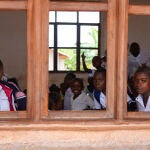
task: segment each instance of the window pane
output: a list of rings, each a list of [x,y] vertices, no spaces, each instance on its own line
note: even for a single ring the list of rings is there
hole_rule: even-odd
[[[85,57],[86,55],[85,62],[87,66],[87,68],[92,69],[94,69],[92,63],[92,59],[93,57],[98,55],[98,49],[93,49],[95,50],[91,49],[93,50],[89,49],[81,49],[80,53],[81,51],[80,55],[82,55],[84,52]],[[83,71],[83,68],[82,59],[80,56],[80,63],[81,61],[80,70]]]
[[[54,49],[53,48],[49,48],[49,71],[53,71],[54,69]]]
[[[99,23],[100,21],[100,19],[99,12],[79,12],[79,22],[82,23]]]
[[[49,25],[49,47],[54,47],[54,25]]]
[[[128,49],[129,47],[128,54],[128,63],[127,67],[128,73],[128,92],[127,99],[128,101],[134,99],[134,101],[136,100],[138,108],[137,106],[137,110],[140,111],[150,111],[149,106],[148,98],[145,99],[146,104],[143,99],[143,98],[140,99],[140,94],[143,95],[147,92],[145,91],[141,91],[143,84],[139,84],[143,77],[142,77],[141,73],[137,73],[140,74],[135,76],[134,77],[135,73],[139,67],[142,67],[141,70],[142,73],[145,74],[145,70],[149,70],[148,68],[144,67],[145,65],[149,67],[150,67],[150,46],[149,42],[150,36],[150,27],[149,29],[150,23],[150,16],[146,15],[147,16],[137,15],[129,15],[129,19],[128,42]],[[133,80],[133,76],[134,78],[136,80]],[[129,90],[130,88],[130,92]]]
[[[7,81],[5,80],[9,81],[9,86],[8,86],[11,90],[11,88],[15,89],[17,88],[13,85],[16,84],[17,86],[17,82],[20,89],[20,90],[16,91],[13,90],[13,94],[12,97],[17,100],[19,100],[14,102],[16,104],[15,106],[16,110],[26,110],[26,99],[27,101],[26,95],[21,92],[27,88],[27,12],[25,11],[0,11],[0,39],[0,44],[1,48],[0,53],[0,60],[3,62],[5,74],[3,74],[1,79]],[[0,100],[5,100],[4,102],[4,106],[1,102],[1,106],[0,111],[3,110],[14,110],[9,107],[9,109],[8,109],[9,99],[8,95],[6,96],[1,90],[1,95]],[[11,78],[11,83],[10,85],[10,80],[6,80]],[[20,95],[18,94],[21,89]],[[4,87],[6,86],[4,83]],[[10,92],[9,90],[6,92]],[[13,100],[12,103],[13,104]]]
[[[49,14],[49,22],[55,22],[55,11],[50,11]]]
[[[81,36],[80,34],[81,40],[81,44],[80,42],[81,45],[79,46],[84,47],[92,47],[97,48],[98,46],[98,27],[96,26],[81,26],[81,34],[80,32]]]
[[[66,12],[62,11],[64,12],[58,11],[57,14],[57,22],[77,22],[77,12],[68,12],[70,11]]]
[[[75,71],[76,69],[76,50],[74,49],[58,49],[58,54],[57,56],[58,60],[57,58],[58,69],[59,71],[62,70]]]
[[[76,26],[74,25],[58,25],[58,47],[75,47],[76,45]]]

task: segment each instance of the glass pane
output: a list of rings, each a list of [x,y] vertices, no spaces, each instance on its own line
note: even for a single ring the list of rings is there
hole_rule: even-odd
[[[58,25],[58,35],[57,33],[58,37],[58,47],[76,47],[76,41],[77,35],[76,35],[77,33],[76,28],[78,28],[74,25]]]
[[[49,22],[55,22],[55,11],[49,11]]]
[[[49,47],[54,47],[54,25],[49,25]]]
[[[90,50],[92,49],[81,49],[81,55],[83,55],[84,53],[85,57],[85,61],[87,68],[89,68],[94,69],[92,63],[92,61],[91,61],[93,57],[98,55],[98,49],[92,50],[94,49]],[[84,69],[83,68],[83,64],[81,64],[80,68],[81,66],[80,70],[83,71]],[[80,62],[82,62],[82,57],[80,57]]]
[[[150,1],[148,0],[129,0],[129,3],[132,4],[140,4],[147,5],[145,4],[150,5]]]
[[[145,95],[147,94],[145,90],[141,91],[143,84],[147,83],[147,81],[145,82],[143,78],[143,80],[144,82],[140,84],[136,84],[140,81],[139,78],[142,82],[142,72],[145,76],[146,79],[146,77],[150,78],[150,74],[148,73],[148,69],[150,73],[150,68],[149,69],[146,67],[150,67],[150,47],[149,41],[150,37],[150,27],[149,29],[150,23],[150,16],[134,15],[129,15],[129,21],[128,40],[128,49],[129,47],[128,54],[128,95],[127,99],[128,101],[131,100],[136,102],[134,106],[136,106],[136,109],[133,107],[135,112],[135,110],[140,111],[150,111],[150,107],[148,98],[144,100],[142,97]],[[140,66],[141,73],[136,74],[136,72],[139,68]],[[144,71],[147,70],[147,73]],[[149,88],[150,90],[150,86],[149,84]],[[133,111],[132,109],[129,111]],[[150,96],[149,93],[148,96]],[[141,96],[141,99],[138,98],[140,98]],[[130,92],[129,90],[130,88]]]
[[[77,22],[77,12],[71,12],[67,11],[67,12],[62,11],[58,11],[57,14],[57,22]]]
[[[12,104],[16,104],[12,106],[10,102],[10,97],[2,92],[2,90],[1,89],[0,98],[2,100],[4,100],[4,103],[0,103],[0,111],[5,110],[3,111],[15,110],[13,109],[20,110],[26,110],[26,108],[27,98],[25,93],[23,93],[24,89],[26,92],[27,86],[27,12],[25,11],[0,11],[0,48],[1,46],[0,55],[0,59],[2,62],[4,66],[4,75],[3,72],[2,74],[3,70],[0,66],[0,76],[1,80],[3,80],[7,81],[6,83],[2,83],[4,87],[9,87],[10,91],[8,90],[7,92],[13,91],[12,96],[14,100],[13,102],[12,100]],[[4,88],[5,93],[7,88]],[[16,88],[17,85],[17,90]]]
[[[53,48],[49,48],[49,71],[53,71],[54,69],[54,49]]]
[[[57,59],[58,68],[59,72],[60,70],[75,71],[76,69],[76,50],[74,49],[58,49],[58,56],[57,54],[58,61]]]
[[[83,47],[92,47],[97,48],[98,46],[98,27],[96,26],[81,26],[81,34],[80,32],[81,41],[80,46]]]
[[[99,23],[100,22],[100,18],[99,14],[101,13],[98,12],[79,12],[79,22],[82,23]]]

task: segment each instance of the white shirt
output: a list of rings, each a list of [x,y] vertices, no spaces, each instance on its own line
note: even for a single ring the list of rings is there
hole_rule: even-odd
[[[64,100],[64,110],[71,110],[71,98],[73,95],[71,88],[68,88],[65,93]]]
[[[131,77],[132,77],[138,68],[140,65],[141,67],[141,56],[139,55],[136,57],[134,57],[134,56],[130,54],[128,57],[128,76]]]
[[[90,96],[89,96],[84,92],[82,92],[77,98],[73,99],[73,95],[71,98],[71,109],[74,110],[81,110],[90,109],[94,109],[94,103]]]
[[[5,92],[0,85],[0,111],[10,111],[9,101],[7,96],[6,96]]]
[[[136,99],[138,110],[139,111],[150,111],[150,95],[147,102],[146,107],[144,106],[143,99],[141,94],[139,94]]]
[[[94,94],[93,94],[93,97],[94,97],[94,104],[95,104],[95,109],[103,109],[101,108],[101,105],[103,106],[103,108],[106,108],[106,97],[103,92],[100,93],[100,97],[99,97],[100,103],[96,100],[96,98],[94,97]],[[100,103],[101,103],[101,104]]]

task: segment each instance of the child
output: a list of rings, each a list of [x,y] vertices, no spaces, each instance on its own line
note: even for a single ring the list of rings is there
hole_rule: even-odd
[[[64,100],[64,106],[63,104],[64,110],[71,110],[71,97],[73,94],[71,90],[70,85],[72,81],[76,76],[76,75],[70,72],[68,73],[67,74],[64,79],[64,84],[66,85],[64,85],[66,89],[65,91]]]
[[[105,97],[106,91],[106,70],[104,69],[99,69],[101,70],[97,70],[94,74],[93,79],[94,90],[93,94],[95,106],[96,109],[100,109],[105,110],[106,108],[106,95]]]
[[[48,105],[49,110],[62,110],[62,101],[59,87],[54,84],[52,84],[49,88],[49,107]]]
[[[95,70],[93,69],[88,69],[85,63],[85,59],[86,57],[83,52],[81,56],[82,58],[82,60],[84,71],[89,73],[89,77],[93,77]],[[92,60],[92,64],[94,68],[95,67],[96,70],[99,69],[103,68],[101,66],[101,58],[98,56],[94,56]]]
[[[73,91],[73,96],[71,98],[71,110],[81,110],[94,109],[94,103],[92,99],[84,92],[83,91],[84,87],[82,79],[78,78],[75,78],[72,82],[71,87],[72,93]]]
[[[134,79],[134,86],[138,95],[136,98],[136,102],[138,110],[139,111],[150,111],[150,68],[146,66],[141,66],[143,67],[139,67],[135,74]]]

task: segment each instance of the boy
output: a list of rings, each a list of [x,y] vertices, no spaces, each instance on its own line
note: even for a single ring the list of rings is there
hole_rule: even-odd
[[[72,93],[73,91],[73,96],[71,98],[71,109],[74,110],[85,110],[94,109],[94,103],[91,97],[89,96],[83,91],[84,87],[82,79],[78,78],[75,78],[72,82],[71,87]]]
[[[106,95],[105,97],[106,93],[106,70],[104,69],[99,69],[101,70],[97,70],[94,74],[93,79],[94,90],[93,94],[95,106],[96,109],[100,109],[105,110],[106,108]]]

